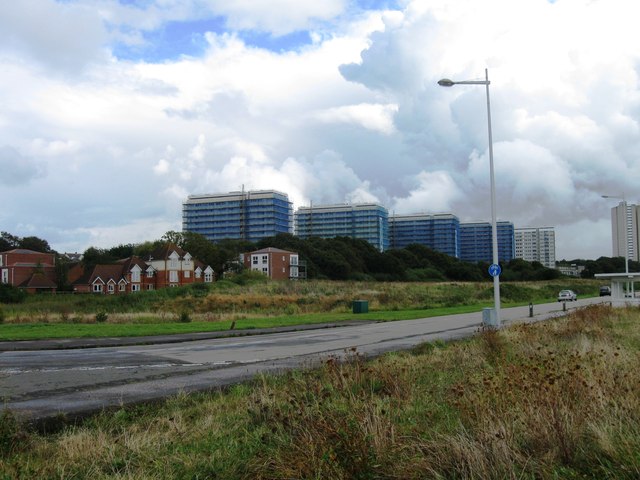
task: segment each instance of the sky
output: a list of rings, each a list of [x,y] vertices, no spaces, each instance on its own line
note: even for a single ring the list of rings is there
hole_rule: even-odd
[[[158,239],[169,230],[181,231],[181,208],[188,195],[271,188],[288,194],[295,207],[338,203],[379,202],[391,213],[454,213],[462,222],[491,220],[486,88],[482,85],[438,86],[438,79],[483,80],[489,74],[497,217],[520,227],[555,227],[557,259],[595,258],[612,255],[610,210],[620,201],[601,196],[623,197],[630,203],[640,202],[640,2],[627,0],[244,0],[25,0],[0,3],[0,229],[14,235],[43,237],[58,252],[81,252],[90,246],[103,248]]]

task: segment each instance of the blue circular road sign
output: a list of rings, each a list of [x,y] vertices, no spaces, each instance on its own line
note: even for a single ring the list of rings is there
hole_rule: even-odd
[[[499,276],[501,272],[501,268],[500,265],[497,264],[493,264],[489,266],[488,270],[489,274],[493,277]]]

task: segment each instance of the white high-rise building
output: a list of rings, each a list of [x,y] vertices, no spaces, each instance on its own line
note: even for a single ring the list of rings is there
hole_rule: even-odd
[[[611,211],[612,229],[612,257],[626,257],[630,260],[638,261],[638,245],[640,218],[640,206],[633,204],[629,204],[623,201],[617,207],[613,207]]]
[[[540,227],[536,228],[516,228],[514,232],[515,242],[515,258],[519,258],[531,262],[536,261],[548,268],[555,268],[555,232],[553,227]]]

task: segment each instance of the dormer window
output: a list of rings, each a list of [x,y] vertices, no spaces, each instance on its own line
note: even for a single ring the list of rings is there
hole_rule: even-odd
[[[179,268],[179,263],[180,257],[174,250],[169,257],[169,269],[171,269],[175,270]]]

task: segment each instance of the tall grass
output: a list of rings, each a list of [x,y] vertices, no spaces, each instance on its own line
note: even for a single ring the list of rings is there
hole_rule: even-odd
[[[369,362],[355,351],[346,352],[346,360],[331,358],[319,369],[305,369],[277,376],[265,376],[225,392],[178,396],[159,406],[137,406],[103,414],[50,436],[22,430],[14,423],[0,432],[8,440],[0,453],[0,477],[13,478],[175,478],[276,479],[295,478],[366,479],[375,478],[544,479],[549,478],[640,479],[640,310],[593,306],[554,321],[482,332],[473,339],[452,343],[436,342],[422,345],[411,352],[389,354]]]
[[[424,309],[471,305],[490,302],[494,291],[489,282],[445,282],[435,283],[296,281],[268,281],[261,277],[248,279],[243,285],[224,280],[209,285],[199,284],[187,287],[174,288],[124,295],[60,294],[52,295],[30,295],[24,303],[4,306],[5,323],[51,323],[60,322],[83,323],[100,312],[107,313],[113,320],[128,315],[131,320],[140,317],[175,315],[188,310],[192,314],[209,315],[216,319],[224,319],[238,314],[287,315],[325,312],[344,313],[350,311],[353,300],[368,300],[370,310],[391,310]],[[564,282],[532,282],[504,283],[501,287],[502,300],[506,305],[555,300],[558,291],[563,288],[573,288],[578,294],[596,295],[598,283],[592,280],[571,279]]]

